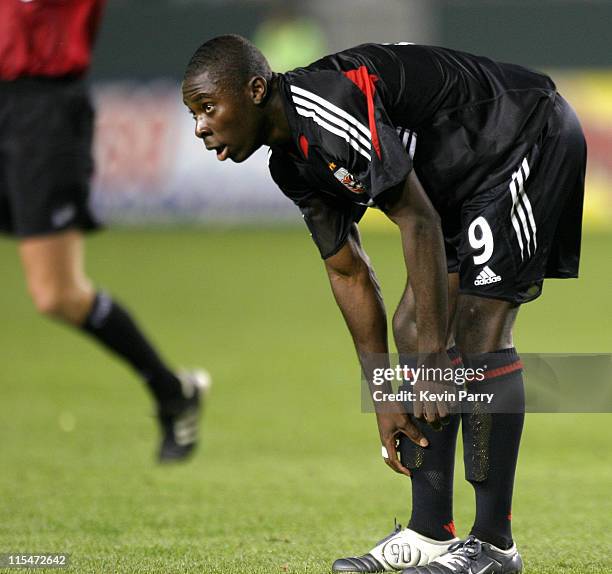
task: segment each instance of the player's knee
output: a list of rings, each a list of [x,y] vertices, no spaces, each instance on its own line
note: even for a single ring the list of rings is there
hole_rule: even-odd
[[[415,352],[418,347],[417,342],[417,335],[416,314],[412,307],[400,307],[395,312],[392,321],[392,327],[394,339],[400,352]]]
[[[74,314],[74,310],[78,305],[78,296],[65,289],[61,289],[54,286],[46,286],[30,289],[30,295],[37,311],[41,314],[51,318],[66,321],[70,321]]]

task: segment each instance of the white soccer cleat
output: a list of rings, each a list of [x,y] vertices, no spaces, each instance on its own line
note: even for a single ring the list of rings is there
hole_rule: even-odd
[[[402,530],[399,525],[395,531],[381,541],[364,556],[343,558],[336,560],[331,567],[334,572],[370,573],[398,571],[408,567],[424,565],[446,553],[451,545],[460,541],[457,537],[446,541],[433,540],[407,528]]]

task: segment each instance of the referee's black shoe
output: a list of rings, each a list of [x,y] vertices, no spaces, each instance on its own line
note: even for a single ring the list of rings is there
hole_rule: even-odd
[[[197,444],[199,431],[199,422],[204,403],[205,396],[211,384],[210,376],[205,370],[183,372],[177,375],[181,383],[183,396],[179,401],[174,401],[170,404],[164,405],[159,409],[158,416],[162,432],[162,438],[159,453],[159,461],[163,463],[185,460],[192,454]]]
[[[449,548],[448,552],[435,559],[426,565],[403,569],[402,574],[517,574],[522,572],[523,562],[514,544],[509,550],[502,550],[486,542],[482,542],[473,536],[469,536],[466,540],[456,543]]]

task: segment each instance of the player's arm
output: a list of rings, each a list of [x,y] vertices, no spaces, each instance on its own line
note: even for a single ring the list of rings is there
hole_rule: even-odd
[[[385,213],[398,227],[400,232],[405,262],[416,303],[417,346],[419,357],[419,364],[445,369],[452,368],[446,352],[446,343],[448,318],[448,287],[447,268],[443,237],[439,215],[431,203],[413,170],[412,170],[403,184],[383,194],[377,201]],[[421,403],[417,401],[414,405],[414,414],[418,419],[424,415],[426,420],[436,426],[449,415],[449,408],[445,401]],[[439,381],[418,381],[417,384],[434,390]],[[406,305],[407,301],[402,300],[399,306]],[[409,297],[407,289],[402,297]]]
[[[406,267],[410,275],[410,282],[414,292],[417,308],[418,352],[424,354],[444,352],[446,348],[446,338],[448,318],[448,287],[446,259],[443,236],[439,216],[426,194],[413,169],[409,174],[404,184],[386,193],[377,200],[385,213],[399,228]]]
[[[324,261],[334,296],[346,322],[360,357],[370,354],[388,354],[386,314],[381,290],[368,256],[362,248],[357,227],[354,223],[351,232],[343,247],[335,254]]]
[[[384,304],[379,285],[368,258],[361,245],[357,228],[354,224],[351,232],[343,246],[333,255],[325,259],[325,266],[335,299],[343,315],[354,342],[362,369],[369,383],[374,368],[384,368],[389,367],[386,316]],[[397,455],[396,446],[397,436],[402,433],[421,446],[427,446],[427,441],[401,408],[390,408],[381,413],[377,408],[377,420],[381,442],[387,453],[384,461],[397,472],[410,476],[410,471],[401,464]],[[391,387],[388,383],[375,389],[387,393],[391,393]]]

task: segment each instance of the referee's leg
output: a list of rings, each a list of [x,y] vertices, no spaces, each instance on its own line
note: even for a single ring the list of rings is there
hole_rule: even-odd
[[[127,309],[104,292],[96,290],[85,273],[83,232],[96,226],[87,207],[93,163],[91,151],[93,132],[93,112],[86,90],[80,81],[39,82],[29,80],[18,88],[29,97],[11,97],[0,101],[0,106],[9,110],[4,116],[15,119],[1,132],[5,142],[10,140],[9,152],[0,153],[0,229],[19,236],[19,251],[29,292],[37,309],[44,314],[73,326],[125,361],[137,371],[156,400],[159,421],[162,427],[162,440],[159,456],[162,461],[183,459],[193,451],[197,438],[197,422],[202,403],[201,396],[209,381],[204,372],[194,372],[177,375],[166,363]],[[52,117],[54,121],[35,123],[32,118],[32,103],[36,99],[36,118]]]
[[[105,292],[97,291],[85,273],[84,256],[84,239],[81,231],[72,229],[48,235],[23,238],[19,242],[19,251],[30,295],[38,312],[71,325],[82,330],[108,349],[128,362],[141,375],[160,406],[182,400],[183,392],[181,384],[175,373],[170,369],[127,310]]]
[[[84,270],[84,249],[82,232],[75,230],[69,230],[55,234],[26,238],[19,241],[19,251],[29,293],[37,310],[44,315],[78,326],[83,324],[92,307],[95,297],[95,290],[91,282],[87,277]]]

